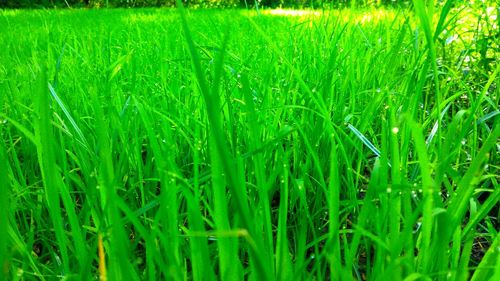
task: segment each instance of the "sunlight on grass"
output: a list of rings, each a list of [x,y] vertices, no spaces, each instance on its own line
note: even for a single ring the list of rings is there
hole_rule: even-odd
[[[268,15],[281,16],[299,17],[310,16],[320,16],[322,12],[317,11],[305,10],[297,10],[277,9],[274,9],[270,10],[266,10],[261,13]]]
[[[391,10],[385,10],[382,9],[378,10],[371,10],[366,12],[362,12],[358,15],[355,16],[354,21],[362,25],[378,24],[382,22],[386,22],[390,21],[396,17],[396,12]]]
[[[1,9],[0,11],[0,15],[3,16],[13,16],[18,15],[21,11],[22,13],[22,10],[8,9]]]
[[[396,16],[397,12],[393,10],[382,9],[358,10],[350,11],[352,10],[348,10],[336,11],[338,10],[324,11],[298,10],[274,9],[269,10],[260,11],[264,15],[271,16],[288,17],[294,20],[300,20],[304,19],[317,21],[321,21],[327,18],[335,20],[340,20],[344,22],[356,23],[362,25],[372,25],[393,20]],[[398,20],[405,20],[402,17]],[[308,27],[312,27],[310,24]]]

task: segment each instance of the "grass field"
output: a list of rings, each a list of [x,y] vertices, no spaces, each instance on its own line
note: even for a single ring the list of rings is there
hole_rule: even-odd
[[[0,228],[0,280],[474,280],[500,280],[499,197],[499,71],[498,24],[494,9],[430,9],[417,0],[414,10],[349,10],[308,13],[224,10],[198,10],[181,13],[177,9],[26,11],[0,11]]]

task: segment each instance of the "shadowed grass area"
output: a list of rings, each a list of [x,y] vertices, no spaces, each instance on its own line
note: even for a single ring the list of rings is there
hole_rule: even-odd
[[[415,10],[352,10],[290,13],[286,11],[194,10],[145,9],[127,10],[1,11],[0,55],[0,177],[0,277],[6,280],[50,280],[62,278],[73,280],[299,280],[493,280],[499,273],[498,232],[499,170],[498,45],[492,38],[491,9],[475,10],[452,8],[450,1],[439,9],[415,0]]]

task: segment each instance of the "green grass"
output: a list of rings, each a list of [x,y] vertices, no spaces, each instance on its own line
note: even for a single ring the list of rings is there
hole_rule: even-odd
[[[133,10],[0,11],[0,107],[0,207],[0,280],[352,280],[495,280],[500,274],[498,222],[499,183],[499,48],[491,36],[496,26],[487,20],[491,9],[434,8],[415,0],[415,10],[349,10],[283,15],[268,11],[139,9]]]

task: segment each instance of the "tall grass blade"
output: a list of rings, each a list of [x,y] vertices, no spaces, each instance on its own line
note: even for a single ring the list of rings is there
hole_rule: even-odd
[[[182,27],[184,31],[185,37],[190,53],[196,78],[205,102],[208,117],[210,124],[211,134],[215,141],[215,158],[224,159],[221,163],[228,181],[229,188],[235,197],[237,209],[242,221],[243,226],[247,229],[251,237],[255,239],[257,235],[253,226],[248,205],[243,194],[244,190],[240,189],[240,180],[237,178],[238,174],[232,165],[236,162],[231,155],[227,145],[227,140],[222,129],[222,123],[219,115],[220,103],[219,96],[212,93],[209,88],[203,73],[199,57],[187,23],[186,15],[181,2],[177,0],[177,4],[180,14]],[[261,280],[272,280],[270,271],[264,263],[264,259],[261,257],[261,253],[257,252],[253,247],[249,247],[252,257],[258,278]],[[253,240],[260,245],[260,240]]]
[[[60,98],[57,94],[53,86],[49,83],[48,86],[51,95],[60,107],[63,112],[77,134],[81,143],[87,151],[89,151],[89,147],[88,142],[85,137],[83,133],[70,113]]]
[[[435,97],[436,115],[437,113],[438,127],[437,125],[438,130],[437,137],[438,135],[437,145],[439,149],[441,146],[441,132],[442,118],[439,114],[441,111],[441,102],[442,100],[440,88],[439,73],[437,65],[437,58],[435,44],[435,38],[433,37],[434,31],[433,20],[434,0],[428,1],[428,5],[426,8],[425,5],[424,0],[413,0],[414,5],[416,13],[420,20],[421,25],[424,31],[427,43],[427,49],[429,53],[430,59],[430,63],[432,67],[434,80]],[[447,10],[445,9],[442,14],[445,19]]]
[[[419,250],[420,250],[418,259],[420,270],[424,273],[429,273],[432,259],[431,244],[432,235],[434,228],[434,217],[435,195],[436,191],[434,182],[431,176],[432,172],[421,127],[408,117],[407,121],[413,136],[415,148],[418,156],[422,180],[423,200],[422,217],[423,215],[422,224],[422,241]]]
[[[9,217],[11,196],[12,192],[8,173],[9,163],[3,141],[0,145],[0,179],[4,179],[0,183],[0,206],[2,206],[0,209],[0,281],[8,281],[9,271],[11,267],[10,262],[10,253],[9,249],[11,245],[8,230],[10,227]],[[3,130],[0,128],[0,133],[3,137]]]
[[[378,157],[380,157],[381,154],[379,150],[357,129],[353,126],[353,125],[349,124],[347,126],[362,142],[364,144]]]
[[[58,249],[57,255],[61,255],[62,265],[60,271],[60,275],[65,275],[70,273],[70,265],[68,251],[68,241],[65,232],[60,201],[60,196],[58,188],[60,181],[60,177],[58,174],[58,168],[56,164],[55,154],[56,148],[53,142],[54,138],[52,127],[50,121],[52,118],[50,109],[48,88],[47,87],[46,69],[43,69],[37,76],[36,90],[37,90],[35,99],[36,105],[35,135],[37,146],[38,161],[42,175],[45,193],[45,198],[48,210],[53,226],[55,237],[58,244],[53,246]]]

